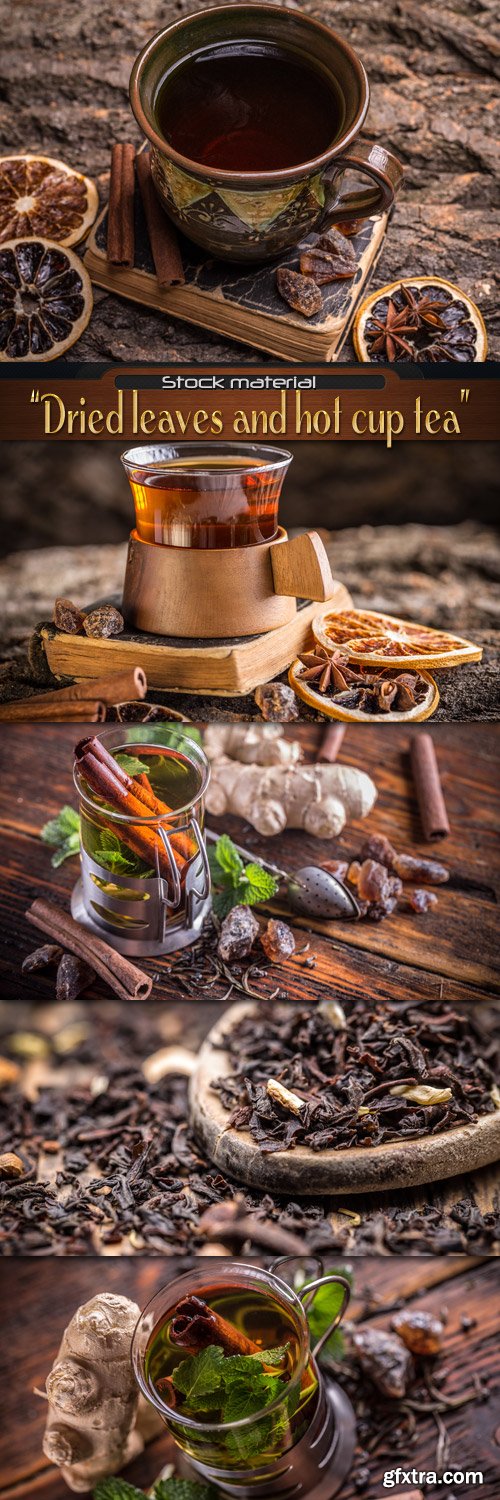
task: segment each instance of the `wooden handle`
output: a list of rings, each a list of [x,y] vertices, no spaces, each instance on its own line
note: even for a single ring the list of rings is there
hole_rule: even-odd
[[[310,532],[298,536],[279,545],[271,546],[270,552],[275,593],[282,596],[293,596],[322,602],[326,602],[334,592],[334,583],[327,554],[323,543],[317,532]]]

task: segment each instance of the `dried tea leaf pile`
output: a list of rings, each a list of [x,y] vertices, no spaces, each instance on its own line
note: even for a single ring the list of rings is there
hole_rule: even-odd
[[[329,1002],[296,1010],[266,1005],[240,1018],[223,1041],[232,1063],[232,1072],[212,1084],[230,1114],[228,1124],[236,1130],[247,1130],[265,1154],[305,1145],[314,1151],[378,1146],[390,1141],[417,1139],[477,1121],[478,1117],[495,1111],[495,1075],[493,1059],[480,1056],[473,1020],[435,1003],[420,1009],[410,1003],[373,1009],[360,999],[340,1026],[337,1005],[329,1015]],[[300,1112],[289,1108],[267,1085],[273,1079],[304,1102]]]

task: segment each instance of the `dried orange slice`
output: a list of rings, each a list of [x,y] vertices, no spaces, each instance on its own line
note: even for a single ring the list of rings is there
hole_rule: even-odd
[[[481,660],[482,649],[463,638],[409,621],[376,612],[361,610],[322,613],[314,618],[312,628],[315,639],[326,648],[343,647],[348,653],[349,660],[374,666],[414,667],[425,666],[435,668],[452,666]]]
[[[79,339],[89,320],[93,304],[91,284],[87,271],[72,250],[48,240],[32,237],[0,244],[0,361],[50,361],[60,356]]]
[[[95,182],[58,160],[35,154],[22,154],[0,158],[0,244],[15,238],[39,236],[53,240],[62,245],[72,246],[84,238],[95,219],[98,207],[98,195]]]
[[[440,699],[438,687],[432,675],[423,669],[419,671],[418,676],[426,688],[419,696],[419,701],[412,707],[403,711],[393,710],[378,712],[369,712],[361,708],[349,706],[318,690],[310,681],[304,680],[304,666],[298,657],[289,670],[289,682],[298,697],[324,716],[346,723],[358,722],[383,723],[421,722],[431,717],[437,709]],[[397,676],[396,672],[387,671],[381,674],[385,680]],[[367,669],[367,676],[371,675]]]
[[[360,304],[353,324],[353,341],[357,357],[361,362],[383,363],[393,360],[414,358],[418,362],[482,362],[486,360],[488,345],[486,328],[479,308],[459,287],[439,276],[413,276],[400,279],[371,292]],[[385,323],[390,302],[396,315],[400,315],[400,324],[395,326],[397,336],[389,350],[385,347],[380,325]],[[425,298],[425,308],[421,328],[415,329],[416,318],[410,303]],[[403,348],[405,344],[410,346],[410,354]]]

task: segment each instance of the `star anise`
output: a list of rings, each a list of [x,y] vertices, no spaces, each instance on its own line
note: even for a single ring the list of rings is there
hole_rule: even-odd
[[[448,303],[436,297],[432,298],[429,293],[419,293],[415,295],[412,288],[401,283],[400,290],[405,300],[407,317],[411,320],[415,329],[425,326],[443,330],[446,326],[439,314],[446,309]]]
[[[372,316],[367,331],[369,337],[372,341],[370,351],[372,355],[383,351],[390,362],[395,361],[401,352],[406,353],[410,358],[414,358],[414,351],[410,344],[405,340],[404,335],[413,333],[413,325],[409,320],[408,308],[398,311],[394,302],[389,298],[385,321],[380,318]]]
[[[348,659],[346,654],[341,651],[329,652],[326,647],[318,645],[312,650],[304,653],[299,657],[304,669],[301,674],[301,679],[315,684],[321,693],[326,693],[331,687],[336,691],[344,691],[351,673],[344,674],[343,669]]]

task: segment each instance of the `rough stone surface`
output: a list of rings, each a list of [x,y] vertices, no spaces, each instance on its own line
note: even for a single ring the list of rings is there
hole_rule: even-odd
[[[416,4],[414,0],[326,0],[298,7],[333,26],[352,43],[364,60],[371,81],[371,106],[364,133],[366,139],[380,139],[400,156],[406,168],[406,182],[373,283],[378,286],[398,276],[439,273],[459,283],[480,305],[489,333],[491,357],[499,358],[500,324],[493,263],[499,214],[495,215],[497,161],[494,79],[500,70],[500,50],[495,34],[495,0],[447,0]],[[3,150],[44,150],[95,176],[103,199],[106,194],[111,146],[115,140],[140,140],[128,103],[127,88],[132,61],[150,35],[172,20],[200,8],[200,0],[152,0],[144,9],[128,0],[82,0],[55,6],[52,0],[24,0],[23,5],[2,5],[3,44],[0,59],[0,145]],[[218,362],[268,360],[241,346],[97,291],[92,322],[68,359],[130,361],[135,359]],[[352,346],[345,346],[343,359],[352,357]]]
[[[483,662],[438,673],[441,702],[434,720],[498,719],[500,711],[498,649],[500,634],[500,542],[497,533],[470,520],[455,526],[427,527],[416,524],[345,529],[328,544],[335,573],[349,588],[357,605],[394,613],[463,634],[484,646]],[[13,555],[0,564],[0,692],[0,700],[26,696],[32,682],[27,659],[27,642],[36,622],[52,617],[53,603],[62,581],[69,595],[82,604],[100,597],[120,599],[127,546],[52,548]],[[253,694],[239,700],[150,692],[148,698],[169,704],[195,720],[230,720],[257,717]],[[316,714],[300,703],[300,719],[317,719]]]

